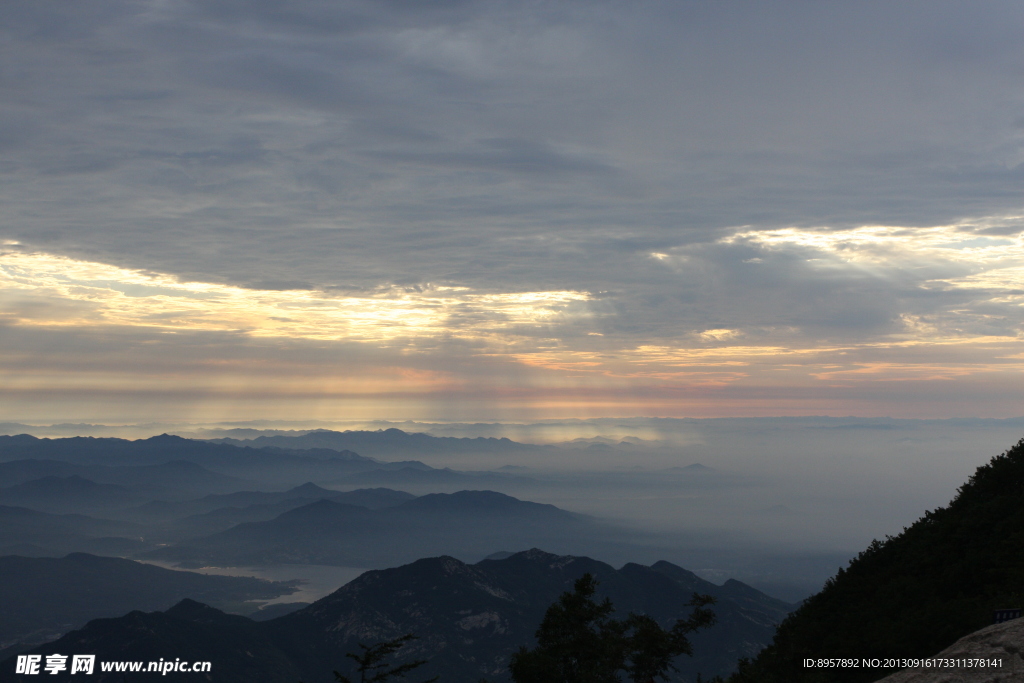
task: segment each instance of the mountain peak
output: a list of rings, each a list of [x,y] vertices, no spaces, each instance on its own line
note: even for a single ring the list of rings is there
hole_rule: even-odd
[[[288,494],[294,494],[302,496],[316,495],[317,496],[333,494],[337,492],[331,490],[325,489],[311,482],[307,482],[307,483],[294,487],[286,492]]]
[[[189,598],[184,598],[166,611],[166,614],[173,617],[192,621],[202,617],[214,614],[222,614],[219,610]]]
[[[149,443],[174,443],[188,440],[182,437],[165,433],[142,440]]]
[[[513,557],[540,563],[550,564],[551,562],[563,559],[571,559],[573,556],[559,556],[542,550],[537,548],[533,548],[514,554],[509,557]]]
[[[402,507],[436,510],[489,510],[506,509],[519,505],[528,505],[530,504],[508,495],[488,490],[463,490],[451,494],[441,493],[426,494],[403,504]]]
[[[360,506],[344,503],[337,502],[329,499],[321,499],[308,504],[285,512],[280,515],[278,519],[309,517],[319,519],[325,516],[333,516],[341,514],[347,514],[368,512],[367,508]]]

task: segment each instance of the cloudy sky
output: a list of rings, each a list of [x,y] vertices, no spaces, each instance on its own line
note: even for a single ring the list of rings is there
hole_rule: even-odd
[[[918,417],[1022,415],[1024,409],[1024,5],[1018,2],[577,2],[266,0],[109,0],[102,2],[7,0],[0,10],[0,418],[26,421],[285,418],[497,420],[608,416],[847,415]]]

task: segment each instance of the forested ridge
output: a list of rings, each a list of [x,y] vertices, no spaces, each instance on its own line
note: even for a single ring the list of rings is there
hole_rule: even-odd
[[[930,511],[900,534],[875,541],[827,582],[823,590],[810,598],[781,624],[772,644],[752,661],[741,662],[739,671],[730,678],[730,683],[855,683],[878,680],[888,672],[879,669],[853,668],[823,670],[803,667],[804,658],[927,657],[935,654],[961,637],[993,622],[993,610],[1024,605],[1024,438],[1013,447],[979,468],[947,507]]]

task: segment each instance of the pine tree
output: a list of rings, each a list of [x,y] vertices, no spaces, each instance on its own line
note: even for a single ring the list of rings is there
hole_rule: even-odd
[[[536,633],[537,647],[531,650],[523,646],[512,658],[510,670],[515,683],[621,683],[620,672],[625,672],[634,683],[649,683],[658,678],[667,679],[667,672],[675,669],[671,660],[680,655],[693,653],[687,634],[710,625],[714,622],[714,613],[706,607],[714,602],[714,598],[695,594],[690,604],[695,608],[688,619],[680,619],[670,630],[665,630],[650,616],[631,614],[624,620],[612,619],[614,608],[609,598],[599,603],[593,600],[598,582],[589,572],[576,581],[572,592],[563,593],[555,604],[549,607]]]
[[[425,664],[427,660],[418,660],[397,664],[393,664],[387,661],[399,650],[417,637],[410,633],[395,639],[379,643],[369,646],[359,643],[362,654],[347,653],[346,657],[354,660],[358,665],[356,670],[359,675],[359,683],[384,683],[391,680],[400,680],[407,674]],[[354,683],[351,679],[334,670],[335,679],[340,683]],[[436,676],[422,683],[433,683],[438,680]]]

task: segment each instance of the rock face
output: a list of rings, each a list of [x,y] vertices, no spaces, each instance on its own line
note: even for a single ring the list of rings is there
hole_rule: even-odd
[[[1000,659],[1003,666],[992,668],[931,668],[905,669],[879,680],[878,683],[999,683],[1024,682],[1024,660],[1021,655],[1024,648],[1024,617],[986,627],[962,638],[938,654],[935,658],[965,658]]]

